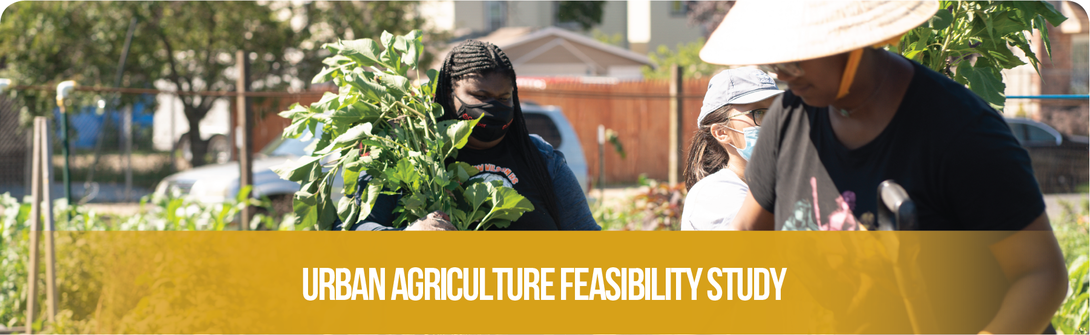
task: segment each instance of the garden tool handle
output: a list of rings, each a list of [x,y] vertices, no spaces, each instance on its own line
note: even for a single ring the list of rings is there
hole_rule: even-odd
[[[881,182],[878,188],[878,230],[918,230],[918,225],[916,211],[916,207],[912,199],[908,195],[904,188],[892,180],[888,180]]]

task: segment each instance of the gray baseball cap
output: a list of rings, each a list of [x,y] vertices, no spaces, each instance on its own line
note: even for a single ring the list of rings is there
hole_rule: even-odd
[[[726,105],[733,104],[746,104],[758,102],[784,92],[778,89],[773,79],[766,73],[756,68],[743,68],[727,69],[714,76],[710,81],[697,122],[698,128],[705,117],[712,112]]]

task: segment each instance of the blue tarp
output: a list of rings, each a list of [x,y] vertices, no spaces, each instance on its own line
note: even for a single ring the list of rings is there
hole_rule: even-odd
[[[96,114],[97,106],[85,106],[74,109],[74,113],[70,112],[68,123],[70,129],[74,131],[75,137],[70,139],[70,148],[77,149],[93,149],[103,125],[106,116],[111,117],[110,122],[111,127],[120,128],[122,114],[121,110],[109,110],[100,115]],[[132,123],[135,134],[137,129],[153,127],[154,111],[146,109],[146,104],[142,102],[133,103]],[[61,117],[59,108],[54,108],[54,115],[56,121]],[[56,134],[60,136],[59,122],[54,121]]]

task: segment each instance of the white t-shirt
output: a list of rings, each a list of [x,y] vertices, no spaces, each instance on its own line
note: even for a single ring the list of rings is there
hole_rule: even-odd
[[[731,170],[724,168],[719,171],[704,178],[697,182],[688,193],[685,200],[681,221],[681,230],[729,230],[729,226],[735,216],[740,209],[748,193],[748,185],[743,181]]]

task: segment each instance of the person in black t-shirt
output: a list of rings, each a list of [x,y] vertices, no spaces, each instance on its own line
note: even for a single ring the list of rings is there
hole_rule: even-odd
[[[939,6],[933,2],[804,2],[797,8],[785,11],[778,4],[738,1],[700,53],[703,60],[726,65],[760,65],[786,83],[790,89],[770,107],[746,172],[750,193],[731,225],[739,230],[860,230],[876,228],[877,188],[880,182],[891,179],[903,186],[916,205],[921,230],[1051,230],[1040,191],[1032,173],[1028,154],[1019,146],[1000,114],[962,85],[911,60],[876,47],[898,41],[901,35],[931,18]],[[1035,333],[1044,329],[1066,294],[1066,274],[1062,256],[1053,236],[1043,240],[1024,238],[1030,234],[1016,234],[993,245],[994,256],[1009,278],[1014,278],[996,317],[983,330],[993,332]],[[770,24],[756,20],[776,11],[778,21]]]
[[[584,194],[574,175],[568,167],[563,154],[536,135],[529,134],[519,103],[514,69],[505,53],[494,44],[469,39],[452,49],[445,60],[437,80],[435,102],[441,105],[446,113],[439,120],[464,119],[479,119],[463,149],[459,149],[457,160],[477,167],[480,172],[470,180],[488,182],[499,181],[505,186],[513,188],[533,204],[534,210],[525,213],[505,229],[512,230],[600,230],[591,213]],[[398,230],[391,226],[393,211],[399,199],[393,195],[380,195],[368,217],[352,224],[349,230]],[[456,230],[445,213],[434,212],[408,226],[404,230]],[[371,179],[361,173],[360,184],[364,184]],[[359,201],[363,187],[358,187],[355,199]]]

